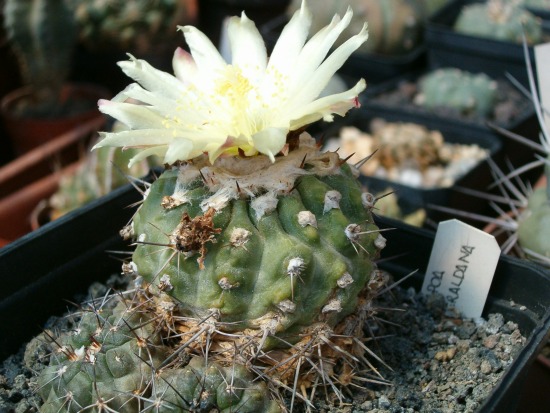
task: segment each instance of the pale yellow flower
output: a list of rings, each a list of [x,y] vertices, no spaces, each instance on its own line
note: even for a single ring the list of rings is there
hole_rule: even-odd
[[[120,132],[102,133],[103,138],[96,147],[107,146],[131,147],[144,149],[130,162],[135,162],[150,155],[160,155],[167,164],[188,160],[207,152],[211,162],[220,156],[243,154],[250,156],[264,154],[273,159],[285,147],[287,134],[320,119],[331,121],[334,113],[342,116],[352,107],[358,106],[357,96],[366,87],[363,79],[348,91],[318,98],[330,79],[346,60],[368,37],[366,23],[359,34],[349,39],[327,56],[337,38],[349,24],[352,14],[350,8],[342,18],[335,16],[331,23],[308,40],[311,15],[304,0],[300,10],[295,13],[281,34],[269,59],[263,40],[255,24],[245,16],[230,18],[228,31],[231,53],[231,63],[226,62],[211,42],[202,32],[191,26],[179,27],[183,32],[191,54],[178,47],[173,58],[174,76],[154,68],[145,61],[134,58],[119,64],[123,71],[137,82],[130,85],[110,101],[101,99],[98,109],[126,124],[131,130]]]

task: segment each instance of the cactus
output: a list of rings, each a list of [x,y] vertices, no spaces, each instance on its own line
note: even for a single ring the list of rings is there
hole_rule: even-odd
[[[415,103],[429,109],[444,107],[454,110],[461,114],[468,115],[473,113],[486,118],[493,111],[497,96],[497,83],[484,73],[474,74],[454,68],[436,69],[418,80],[419,88],[419,93],[415,98]]]
[[[550,237],[548,236],[550,229],[550,183],[546,187],[538,188],[527,198],[527,206],[518,219],[517,235],[520,246],[527,252],[527,256],[531,255],[541,260],[546,259],[550,264]]]
[[[366,20],[369,26],[369,41],[358,49],[358,53],[372,53],[388,55],[398,55],[408,52],[420,44],[422,36],[424,8],[421,0],[410,1],[404,0],[331,0],[316,3],[313,24],[314,30],[318,30],[328,24],[335,13],[344,13],[347,7],[351,7],[355,12],[354,18],[345,34],[349,37],[349,34],[357,32]],[[291,13],[300,8],[301,0],[294,0],[288,8]],[[341,44],[342,40],[335,44]]]
[[[264,383],[253,380],[254,376],[241,365],[234,365],[226,367],[214,362],[208,363],[203,357],[193,357],[186,367],[168,370],[162,374],[153,396],[167,406],[167,410],[175,413],[193,411],[201,411],[208,412],[215,410],[224,413],[236,412],[251,413],[261,412],[270,413],[280,413],[281,409],[277,403],[269,398],[269,393]],[[155,406],[154,402],[149,405]]]
[[[296,341],[305,328],[315,323],[324,322],[333,327],[356,308],[358,296],[373,270],[372,257],[376,256],[377,248],[383,241],[365,207],[359,186],[346,167],[342,171],[337,154],[320,154],[307,142],[301,142],[301,147],[270,167],[265,167],[265,159],[246,160],[225,166],[223,162],[214,166],[199,161],[165,172],[151,187],[147,198],[133,219],[133,231],[143,244],[137,247],[133,257],[139,273],[148,282],[156,286],[170,284],[169,294],[175,298],[186,315],[198,321],[212,314],[230,331],[255,330],[260,337],[270,332],[265,348],[280,346],[289,341]],[[251,167],[280,178],[272,185],[257,188],[253,181],[260,180],[259,174],[237,178],[239,170]],[[264,194],[248,202],[246,194],[259,192]],[[302,170],[294,170],[305,155],[306,160]],[[351,281],[343,288],[338,285],[343,278]]]
[[[4,7],[4,22],[9,41],[17,55],[19,61],[24,82],[32,87],[35,94],[35,101],[29,110],[33,110],[40,114],[50,114],[60,106],[58,102],[61,87],[69,72],[71,55],[77,38],[77,30],[71,8],[66,4],[66,0],[6,0]]]
[[[45,413],[56,412],[76,412],[88,409],[100,410],[101,403],[108,404],[110,408],[122,413],[139,411],[140,400],[137,396],[146,392],[154,379],[154,371],[166,357],[167,349],[162,346],[161,337],[154,324],[148,322],[150,316],[145,312],[138,309],[129,310],[123,301],[113,308],[100,307],[98,310],[92,307],[85,310],[74,331],[68,332],[55,339],[56,347],[51,357],[50,364],[40,375],[38,384],[40,394],[45,401],[41,411]]]
[[[466,5],[461,11],[454,25],[454,30],[463,34],[500,40],[521,43],[524,35],[529,44],[533,44],[540,43],[542,39],[542,28],[540,19],[520,6],[503,0],[488,0],[487,3]]]
[[[550,0],[511,0],[514,1],[520,5],[528,8],[545,10],[550,9]]]
[[[140,0],[71,0],[75,11],[75,16],[80,29],[79,37],[82,43],[91,49],[123,50],[139,52],[152,51],[152,45],[174,37],[176,24],[182,24],[194,21],[197,13],[196,0],[164,0],[158,1]]]
[[[356,172],[333,152],[321,153],[314,139],[303,131],[306,125],[321,119],[328,121],[358,105],[358,95],[366,86],[362,79],[350,90],[316,99],[346,57],[366,41],[366,27],[328,57],[324,59],[337,35],[350,23],[351,10],[306,44],[311,16],[304,2],[283,32],[268,62],[261,36],[247,16],[230,19],[228,28],[233,64],[227,64],[204,34],[191,27],[182,28],[192,54],[177,49],[174,59],[175,78],[136,59],[119,63],[127,74],[137,80],[111,101],[100,101],[99,109],[125,123],[130,129],[105,133],[96,148],[116,146],[140,149],[132,164],[154,154],[161,156],[168,169],[143,193],[144,201],[122,234],[137,244],[131,261],[124,264],[123,273],[134,278],[133,288],[119,294],[123,305],[84,316],[78,334],[55,339],[62,353],[53,355],[52,366],[39,378],[46,403],[42,411],[74,411],[83,408],[111,411],[255,411],[268,413],[282,411],[283,392],[291,395],[290,411],[299,400],[309,406],[318,386],[328,386],[342,402],[342,387],[353,384],[354,378],[369,366],[362,341],[364,320],[371,312],[371,300],[384,282],[374,263],[385,240],[371,218],[376,198],[361,191]],[[126,362],[120,374],[116,370],[120,355]],[[78,366],[71,360],[92,353]],[[74,381],[64,373],[79,370]],[[111,343],[121,343],[120,352]]]
[[[104,147],[87,155],[83,162],[73,174],[62,176],[57,192],[48,200],[48,205],[51,209],[50,218],[55,219],[102,196],[106,195],[114,189],[128,183],[127,176],[142,177],[148,173],[151,167],[158,166],[154,161],[141,161],[128,168],[128,161],[138,153],[135,149],[122,150],[118,148],[112,148]],[[120,124],[116,123],[114,129],[120,128]]]

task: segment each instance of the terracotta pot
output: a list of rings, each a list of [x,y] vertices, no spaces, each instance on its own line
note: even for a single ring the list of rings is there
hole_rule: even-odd
[[[41,200],[49,198],[57,190],[60,179],[63,175],[72,171],[77,167],[78,163],[66,167],[34,182],[13,193],[7,197],[0,199],[0,246],[4,245],[32,231],[31,218],[33,211]]]
[[[86,153],[90,142],[96,134],[97,130],[102,129],[105,123],[105,117],[96,115],[96,118],[77,127],[28,152],[0,169],[0,246],[14,240],[32,230],[30,222],[30,216],[40,201],[49,197],[57,190],[59,180],[62,174],[76,168],[76,161]]]
[[[51,174],[54,170],[59,169],[79,159],[87,150],[90,141],[97,131],[104,127],[105,123],[105,117],[100,114],[96,114],[95,118],[76,127],[65,133],[59,135],[49,141],[37,147],[0,168],[0,199],[7,196],[12,193],[46,175]]]
[[[34,99],[31,87],[25,87],[14,90],[3,97],[0,103],[0,109],[5,128],[12,141],[14,149],[16,155],[20,155],[89,120],[96,118],[100,113],[97,108],[97,100],[110,97],[110,92],[100,86],[85,84],[65,84],[61,92],[60,102],[73,101],[77,104],[82,103],[83,108],[81,112],[74,113],[62,118],[38,118],[18,116],[14,111],[22,102]]]

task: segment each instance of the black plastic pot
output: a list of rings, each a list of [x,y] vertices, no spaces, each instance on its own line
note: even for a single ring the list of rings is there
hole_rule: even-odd
[[[440,10],[428,21],[425,33],[425,41],[428,52],[428,62],[431,67],[456,67],[466,70],[484,72],[494,77],[504,77],[507,72],[528,88],[528,80],[523,48],[521,44],[472,36],[458,33],[453,30],[453,26],[463,6],[469,4],[483,2],[479,0],[453,0]],[[529,47],[530,60],[534,65],[534,55],[533,48]]]
[[[492,119],[485,119],[469,120],[454,116],[450,117],[437,109],[433,111],[411,103],[400,105],[388,102],[381,98],[383,94],[396,90],[404,84],[409,83],[415,83],[425,72],[416,72],[395,78],[382,84],[369,87],[360,97],[362,108],[367,111],[379,114],[383,117],[387,114],[398,119],[414,117],[420,123],[436,121],[451,126],[457,130],[474,131],[485,133],[492,130],[488,122],[492,122],[497,126],[537,142],[540,129],[536,117],[534,107],[525,97],[524,109],[520,111],[514,119],[499,122]],[[509,171],[509,161],[516,168],[534,160],[534,155],[532,149],[511,139],[502,137],[502,156],[493,158],[504,171]],[[523,176],[528,180],[533,181],[540,177],[541,169],[536,169]],[[501,78],[501,82],[506,80]]]
[[[427,216],[433,221],[437,222],[450,217],[428,207],[432,205],[445,206],[465,211],[487,214],[492,212],[485,201],[477,197],[468,196],[453,189],[454,185],[483,191],[493,180],[487,160],[481,162],[458,180],[452,187],[418,188],[376,177],[361,175],[360,179],[371,193],[379,193],[390,187],[395,190],[400,208],[407,214],[419,208],[427,208]],[[389,122],[407,122],[420,124],[431,130],[439,130],[447,143],[476,144],[483,148],[488,150],[491,157],[496,157],[500,156],[502,145],[500,138],[493,131],[467,127],[451,123],[446,120],[434,117],[418,119],[415,114],[395,112],[391,110],[361,108],[351,112],[345,117],[328,126],[322,133],[327,138],[338,136],[342,127],[347,126],[354,126],[363,131],[369,131],[371,121],[376,118],[380,118]]]
[[[25,342],[41,331],[41,327],[50,315],[61,315],[67,304],[62,300],[71,299],[77,293],[84,293],[88,285],[95,281],[105,281],[111,274],[120,272],[120,262],[108,251],[117,251],[129,248],[119,239],[118,230],[128,222],[133,210],[127,206],[140,199],[139,194],[130,185],[119,189],[106,196],[43,227],[0,250],[0,274],[2,285],[0,296],[0,361],[14,352]],[[550,328],[550,309],[548,301],[550,294],[550,274],[539,267],[513,258],[502,256],[499,262],[484,313],[501,312],[506,319],[517,323],[528,340],[525,346],[477,413],[514,413],[527,369],[539,350]],[[421,270],[406,282],[419,287],[422,281],[421,273],[426,268],[433,242],[433,233],[402,225],[396,221],[380,219],[379,226],[398,228],[385,233],[388,243],[382,258],[394,257],[380,265],[399,278],[416,269]],[[525,305],[528,309],[522,312],[518,305]],[[510,299],[519,304],[511,307]]]

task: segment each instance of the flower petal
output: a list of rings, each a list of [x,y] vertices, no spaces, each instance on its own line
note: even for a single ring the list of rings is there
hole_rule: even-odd
[[[308,79],[294,98],[289,109],[291,111],[295,110],[306,104],[316,98],[320,94],[337,70],[340,69],[349,56],[361,46],[368,38],[367,24],[365,23],[361,31],[356,35],[352,37],[345,42],[333,52],[331,54]]]
[[[294,67],[297,59],[307,39],[309,31],[312,21],[312,17],[311,13],[307,7],[306,1],[304,0],[300,9],[294,13],[288,24],[284,27],[282,32],[274,47],[269,59],[268,68],[268,73],[272,70],[279,73],[283,76],[287,75]]]
[[[299,57],[289,85],[289,94],[292,96],[297,93],[310,78],[312,73],[316,70],[323,61],[340,34],[349,24],[353,14],[350,7],[342,19],[337,16],[335,16],[329,25],[322,29],[307,42],[302,50]]]
[[[192,157],[190,155],[193,150],[193,142],[187,139],[183,138],[174,138],[170,143],[164,157],[164,162],[169,164],[173,164],[179,160],[185,159],[189,159]]]
[[[347,91],[337,94],[327,96],[316,100],[306,105],[296,112],[291,124],[290,129],[295,130],[323,118],[327,121],[332,121],[332,113],[342,116],[350,109],[358,106],[357,96],[366,88],[366,83],[362,78],[355,86]]]
[[[94,149],[106,146],[125,147],[145,147],[157,145],[168,145],[174,138],[174,134],[172,130],[146,129],[142,129],[138,130],[127,130],[114,133],[108,132],[100,132],[101,141],[96,144],[93,148]]]
[[[190,49],[191,53],[199,71],[211,73],[223,70],[227,64],[216,48],[204,33],[192,26],[178,26],[178,29],[182,30],[186,41]]]
[[[162,127],[163,117],[152,111],[146,106],[128,103],[115,102],[102,99],[98,103],[99,110],[103,113],[109,115],[125,124],[132,129],[150,129]]]
[[[275,159],[274,156],[279,153],[286,143],[286,139],[289,129],[282,127],[270,127],[260,131],[252,136],[253,145],[259,152],[268,156],[273,163]]]
[[[257,85],[264,73],[267,65],[267,54],[264,41],[261,35],[253,22],[243,12],[240,18],[236,17],[229,18],[228,31],[228,36],[230,41],[232,60],[233,65],[240,68],[242,72],[253,84]]]
[[[167,73],[154,68],[146,61],[130,56],[132,60],[118,62],[124,73],[136,81],[149,91],[160,93],[166,97],[177,98],[183,86],[181,82],[173,76]]]
[[[142,150],[129,160],[128,168],[130,168],[137,163],[145,159],[150,156],[157,156],[160,158],[164,158],[167,148],[163,146],[157,146],[149,148]]]
[[[176,78],[183,82],[188,82],[195,78],[197,73],[197,66],[191,54],[179,47],[178,47],[175,52],[172,60],[172,64]]]

